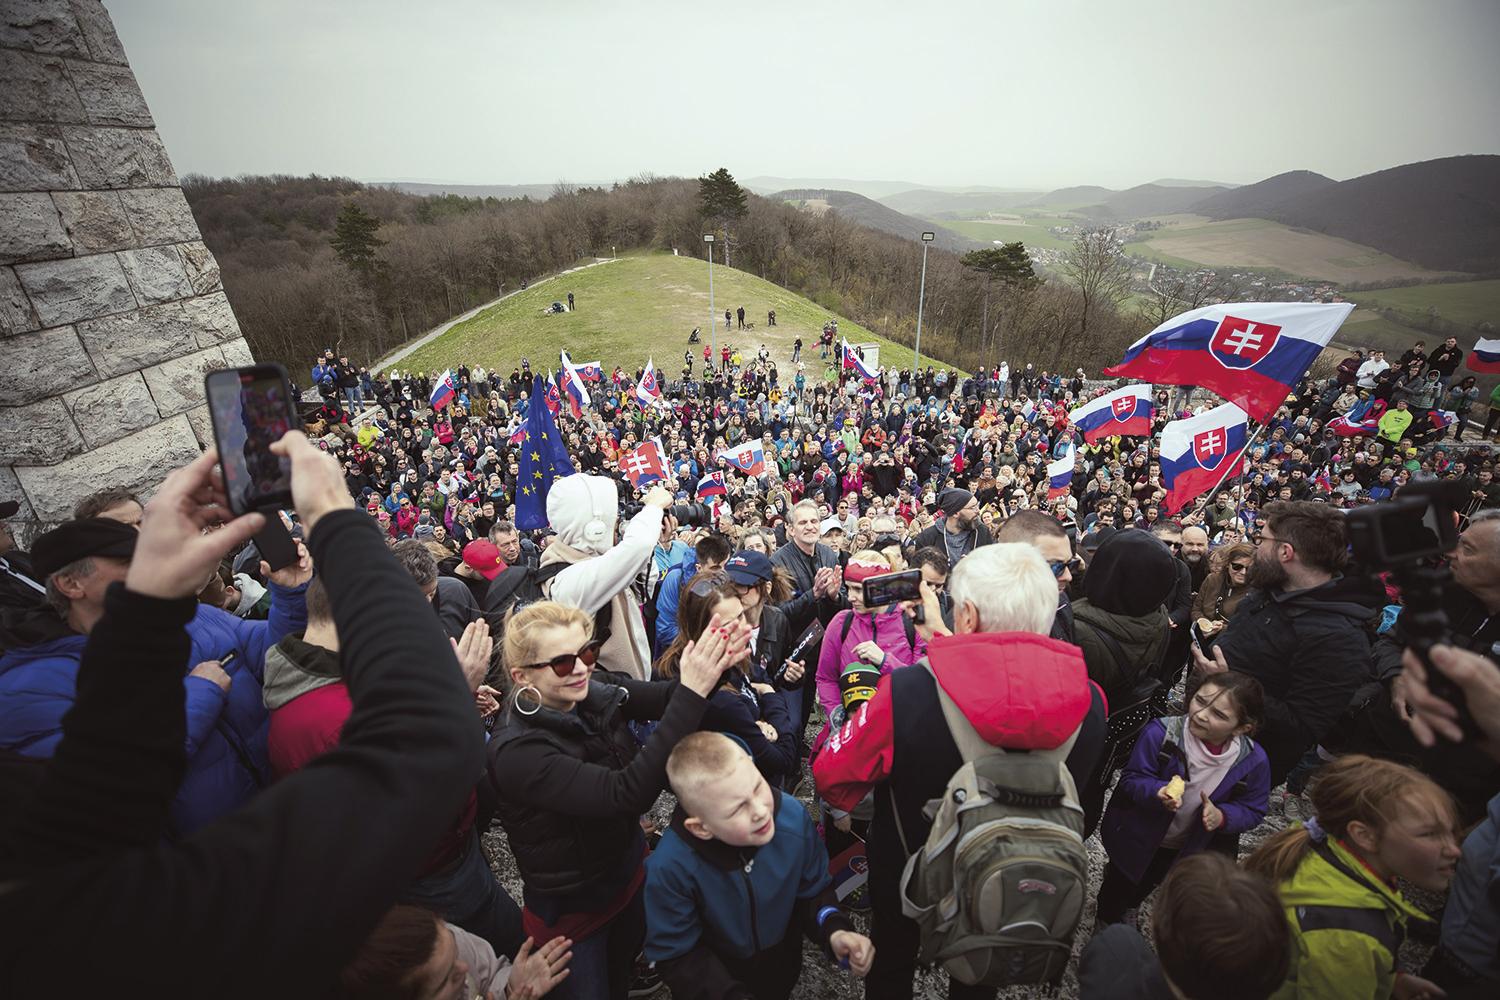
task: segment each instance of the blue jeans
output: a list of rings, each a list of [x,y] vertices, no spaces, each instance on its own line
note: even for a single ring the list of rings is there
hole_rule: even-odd
[[[635,961],[643,946],[646,928],[643,890],[638,890],[628,905],[609,923],[586,938],[573,944],[569,975],[548,995],[557,1000],[625,1000],[634,973]]]
[[[445,919],[488,941],[496,952],[513,959],[525,939],[520,909],[499,884],[485,859],[477,833],[471,833],[469,844],[462,857],[447,869],[418,879],[404,895],[403,901],[432,909]]]
[[[342,390],[346,400],[352,412],[362,405],[362,399],[360,391],[358,387],[350,387]]]

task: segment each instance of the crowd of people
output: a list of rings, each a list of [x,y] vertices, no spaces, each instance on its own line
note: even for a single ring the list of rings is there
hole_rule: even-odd
[[[304,427],[273,446],[292,469],[294,560],[273,569],[252,539],[268,515],[230,517],[211,450],[142,500],[105,488],[22,552],[0,531],[0,827],[6,992],[38,996],[61,976],[180,993],[360,997],[581,997],[765,998],[791,996],[810,955],[864,979],[866,997],[910,997],[919,966],[942,967],[958,1000],[1076,972],[1082,997],[1481,997],[1500,989],[1500,492],[1490,445],[1461,440],[1479,395],[1445,346],[1400,360],[1356,357],[1323,381],[1304,376],[1221,487],[1173,511],[1155,444],[1165,422],[1212,403],[1188,387],[1157,387],[1152,435],[1078,441],[1067,413],[1111,384],[1020,364],[975,373],[881,368],[873,378],[843,364],[828,325],[816,360],[726,345],[640,403],[641,371],[601,373],[577,408],[524,359],[509,374],[460,365],[441,409],[427,373],[370,373],[328,353],[314,368]],[[1425,659],[1412,651],[1395,579],[1351,558],[1346,517],[1427,478],[1447,481],[1461,529],[1442,594],[1449,632]],[[546,528],[517,527],[527,422],[541,406],[576,467],[546,492]],[[656,439],[666,460],[657,481],[632,481],[620,459]],[[499,829],[522,891],[501,885],[482,835]],[[720,452],[756,441],[764,461],[749,474]],[[1071,449],[1072,480],[1059,490],[1046,466]],[[1084,844],[1095,835],[1109,861],[1090,878]],[[1286,828],[1241,849],[1270,816]]]

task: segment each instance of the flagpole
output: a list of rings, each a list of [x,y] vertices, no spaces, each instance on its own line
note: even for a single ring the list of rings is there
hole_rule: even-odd
[[[1249,459],[1251,449],[1266,427],[1266,423],[1259,423],[1251,436],[1242,452],[1242,458],[1238,477],[1239,498],[1237,499],[1236,514],[1237,520],[1243,509],[1243,483],[1246,465]],[[1223,485],[1229,477],[1225,475],[1209,493],[1204,501],[1204,507],[1205,511]]]

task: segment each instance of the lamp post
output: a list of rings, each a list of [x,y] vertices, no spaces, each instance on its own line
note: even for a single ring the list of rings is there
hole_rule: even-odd
[[[715,318],[712,271],[712,254],[715,235],[710,233],[703,236],[703,241],[707,244],[710,306],[711,359],[717,357],[715,330]]]
[[[922,232],[923,251],[921,280],[919,290],[919,304],[914,351],[914,362],[913,377],[915,378],[920,368],[920,342],[922,325],[923,305],[925,294],[925,277],[928,247],[935,238],[935,232]]]

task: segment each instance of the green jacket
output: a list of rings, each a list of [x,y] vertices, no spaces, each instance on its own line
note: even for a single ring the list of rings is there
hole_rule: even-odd
[[[1337,865],[1315,851],[1308,854],[1291,877],[1280,885],[1279,892],[1292,933],[1294,952],[1288,978],[1271,1000],[1385,1000],[1392,996],[1396,973],[1395,962],[1409,919],[1430,919],[1403,898],[1397,890],[1385,885],[1352,854],[1330,837],[1325,846]]]

